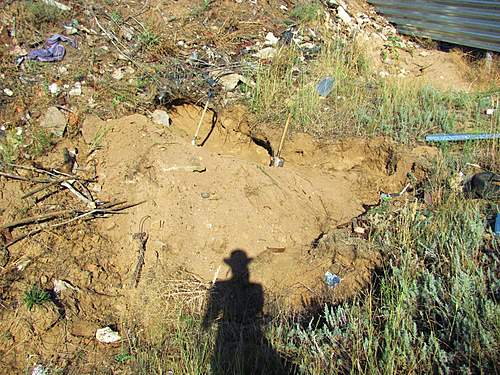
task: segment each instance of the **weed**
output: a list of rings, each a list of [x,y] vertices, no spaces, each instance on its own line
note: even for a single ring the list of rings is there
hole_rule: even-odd
[[[42,155],[51,148],[54,143],[54,140],[51,134],[46,131],[42,130],[38,130],[33,134],[32,139],[31,149],[33,156],[37,157]]]
[[[39,1],[32,1],[30,0],[26,2],[26,7],[29,13],[29,17],[32,23],[38,26],[44,23],[56,23],[60,19],[62,12],[61,10],[54,6],[49,5]]]
[[[291,18],[296,20],[302,23],[310,23],[318,20],[322,12],[322,7],[319,1],[312,0],[314,1],[305,1],[301,2],[294,6],[290,14]]]
[[[492,129],[492,120],[498,128],[498,116],[487,117],[483,115],[486,107],[490,106],[494,96],[494,91],[479,93],[440,91],[428,85],[424,86],[395,78],[385,80],[374,77],[361,46],[354,43],[348,45],[339,40],[329,45],[324,46],[316,60],[304,63],[300,51],[295,48],[282,48],[270,64],[259,67],[255,76],[256,86],[250,91],[250,106],[259,122],[283,123],[290,111],[293,116],[292,126],[315,135],[326,137],[337,134],[362,135],[386,135],[405,143],[422,137],[429,132],[447,132],[467,129],[468,131]],[[327,75],[335,78],[335,87],[329,96],[325,99],[320,98],[316,91],[316,84]]]
[[[127,352],[125,351],[121,353],[116,355],[115,357],[115,361],[119,363],[125,363],[129,361],[134,359],[134,357],[130,354]]]
[[[112,11],[110,14],[110,17],[113,22],[117,24],[119,24],[123,21],[123,17],[120,13],[116,11]]]
[[[18,157],[20,148],[24,145],[24,138],[21,132],[13,129],[6,131],[4,139],[0,141],[0,161],[8,164],[14,162]]]
[[[138,39],[140,46],[141,44],[141,49],[146,50],[148,50],[157,45],[160,43],[160,39],[158,35],[157,35],[151,30],[147,28],[143,30],[143,32],[138,35]]]
[[[192,18],[196,18],[208,11],[213,0],[201,0],[200,4],[196,5],[192,10],[190,14],[190,15]]]
[[[50,296],[47,291],[43,290],[39,286],[35,284],[29,290],[24,293],[23,302],[30,312],[35,305],[41,305],[46,302],[50,301]]]
[[[117,94],[113,97],[112,102],[113,107],[115,107],[122,103],[126,101],[126,97],[124,95],[120,94]]]
[[[93,151],[100,149],[104,140],[110,129],[107,127],[100,127],[97,131],[90,143],[90,150]]]

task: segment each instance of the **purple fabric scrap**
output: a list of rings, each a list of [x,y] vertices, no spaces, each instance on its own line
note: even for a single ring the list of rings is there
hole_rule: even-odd
[[[77,44],[75,39],[67,37],[63,35],[59,34],[53,34],[46,42],[44,48],[30,51],[28,58],[30,60],[34,60],[44,62],[51,62],[60,61],[64,58],[65,54],[65,47],[59,43],[60,41],[64,42],[68,42],[72,47],[77,48]]]

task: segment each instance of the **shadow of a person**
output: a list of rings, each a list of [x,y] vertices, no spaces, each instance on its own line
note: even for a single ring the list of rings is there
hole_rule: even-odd
[[[216,320],[218,327],[217,336],[211,364],[211,374],[236,374],[286,374],[281,358],[273,349],[264,336],[262,329],[262,320],[264,300],[263,287],[259,284],[250,282],[248,264],[252,261],[243,250],[237,249],[232,252],[230,257],[223,260],[231,267],[232,276],[229,280],[217,281],[210,290],[207,308],[203,322],[203,328],[207,329]]]

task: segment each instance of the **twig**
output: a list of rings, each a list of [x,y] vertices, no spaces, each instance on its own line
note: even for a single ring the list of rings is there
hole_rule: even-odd
[[[58,184],[64,181],[72,179],[71,177],[61,178],[63,179],[54,180],[52,181],[47,183],[44,185],[33,189],[24,194],[21,198],[24,199],[28,197],[46,189],[50,187]]]
[[[6,249],[7,248],[24,239],[31,236],[39,233],[48,228],[54,229],[71,223],[89,216],[96,219],[97,215],[114,214],[118,214],[124,210],[144,203],[146,201],[140,201],[142,202],[122,205],[127,202],[113,203],[109,203],[105,205],[110,208],[105,208],[104,205],[98,208],[84,212],[75,217],[68,220],[45,227],[40,228],[33,230],[14,239],[5,245]],[[29,218],[31,220],[29,223],[17,224],[16,226],[22,225],[26,225],[32,223],[39,222],[40,218],[38,216],[38,221],[33,218]],[[8,227],[13,227],[12,224],[8,224],[7,223]],[[55,211],[54,213],[45,215],[56,215]],[[74,210],[67,210],[70,211],[77,212]],[[58,212],[61,214],[63,211]],[[28,221],[28,219],[23,220]]]
[[[49,183],[50,181],[51,180],[47,180],[30,178],[18,175],[6,173],[4,172],[0,172],[0,176],[17,180],[23,181],[27,181],[41,183]]]
[[[44,169],[33,167],[16,164],[13,164],[9,163],[6,165],[8,165],[15,168],[20,169],[31,171],[43,174],[47,174],[53,177],[57,177],[55,173]]]
[[[58,217],[64,216],[70,213],[74,213],[76,210],[67,210],[57,211],[42,215],[25,218],[20,220],[3,225],[0,229],[7,229],[16,227],[23,226],[35,223],[39,223],[45,221],[57,218]]]
[[[62,181],[60,185],[67,188],[70,192],[74,194],[77,198],[83,202],[90,208],[96,209],[96,202],[93,201],[84,196],[84,195],[73,187],[69,181]]]

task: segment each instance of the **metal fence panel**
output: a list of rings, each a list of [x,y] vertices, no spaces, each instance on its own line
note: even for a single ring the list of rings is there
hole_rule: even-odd
[[[381,14],[387,17],[389,21],[395,24],[401,33],[418,36],[481,49],[500,52],[500,0],[417,0],[413,1],[403,0],[369,0]]]

